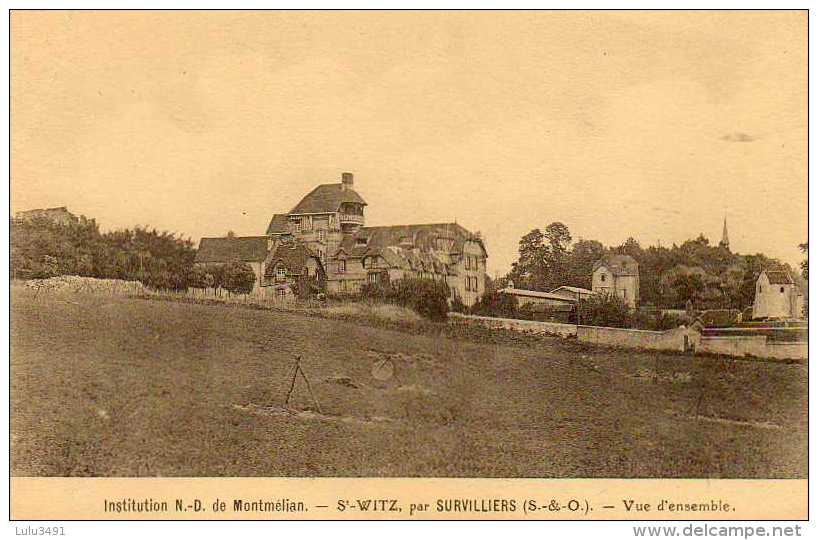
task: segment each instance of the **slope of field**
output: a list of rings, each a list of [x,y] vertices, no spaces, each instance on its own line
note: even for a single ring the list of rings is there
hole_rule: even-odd
[[[39,295],[15,287],[12,294],[11,418],[13,475],[79,476],[440,476],[519,477],[806,477],[806,366],[583,348],[559,338],[534,345],[495,345],[387,330],[349,322],[232,307],[66,294]],[[291,406],[301,413],[288,414],[280,408],[289,387],[295,354],[303,354],[303,364],[323,413],[317,415],[303,381],[297,381]],[[395,367],[395,376],[386,382],[371,377],[372,363],[389,357]]]

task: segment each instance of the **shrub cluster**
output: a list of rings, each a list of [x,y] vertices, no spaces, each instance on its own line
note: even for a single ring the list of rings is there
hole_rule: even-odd
[[[387,283],[368,283],[361,287],[360,298],[366,301],[373,301],[391,303],[404,307],[410,308],[422,316],[434,321],[441,321],[446,319],[449,308],[448,301],[450,289],[444,282],[427,279],[406,278]]]
[[[140,227],[102,233],[94,220],[80,217],[64,223],[42,218],[10,221],[10,268],[12,279],[40,279],[65,275],[134,281],[138,281],[151,288],[163,290],[183,290],[187,288],[189,275],[195,256],[195,250],[191,241],[171,233]]]
[[[516,297],[497,291],[491,291],[484,294],[469,310],[471,314],[490,317],[513,318],[522,318],[522,314],[517,301]]]
[[[239,261],[232,261],[226,264],[210,266],[206,268],[198,267],[192,267],[188,277],[188,282],[191,287],[198,288],[222,288],[233,294],[247,294],[252,291],[256,278],[255,274],[249,264]]]

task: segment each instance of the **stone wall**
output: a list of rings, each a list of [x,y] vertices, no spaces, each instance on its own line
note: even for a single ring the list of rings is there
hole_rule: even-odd
[[[580,341],[602,345],[614,346],[628,348],[638,348],[677,351],[683,352],[687,350],[693,351],[698,350],[701,338],[700,334],[695,329],[682,327],[665,331],[653,331],[618,328],[587,326],[580,325],[577,329],[577,336]]]
[[[451,318],[475,323],[491,328],[510,330],[531,334],[558,335],[565,337],[576,335],[579,341],[600,345],[637,349],[646,349],[671,351],[708,353],[739,357],[749,356],[761,358],[780,359],[806,359],[808,355],[807,342],[788,342],[771,340],[765,335],[719,336],[703,336],[694,328],[681,327],[664,331],[651,331],[621,328],[601,327],[545,322],[465,315],[457,313],[448,313]]]
[[[751,356],[763,358],[784,359],[806,359],[808,355],[807,342],[786,342],[769,340],[767,336],[761,335],[753,336],[706,336],[701,338],[701,348],[702,352],[734,356]]]
[[[470,321],[491,328],[511,330],[524,333],[548,335],[572,336],[577,334],[577,326],[572,324],[568,324],[549,322],[534,321],[465,315],[458,313],[449,313],[449,317]]]

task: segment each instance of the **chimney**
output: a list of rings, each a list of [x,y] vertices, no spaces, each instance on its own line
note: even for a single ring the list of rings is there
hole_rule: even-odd
[[[353,186],[353,173],[347,172],[343,172],[341,176],[342,178],[342,190],[351,189]]]

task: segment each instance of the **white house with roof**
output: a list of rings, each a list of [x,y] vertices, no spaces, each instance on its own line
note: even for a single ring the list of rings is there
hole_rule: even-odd
[[[753,319],[767,318],[786,319],[803,318],[804,296],[798,285],[787,270],[765,270],[760,273],[756,283],[755,299],[753,306]]]
[[[623,299],[630,308],[634,309],[638,306],[639,298],[639,269],[637,261],[629,255],[617,254],[612,254],[606,256],[594,263],[592,277],[592,292],[616,296]]]

